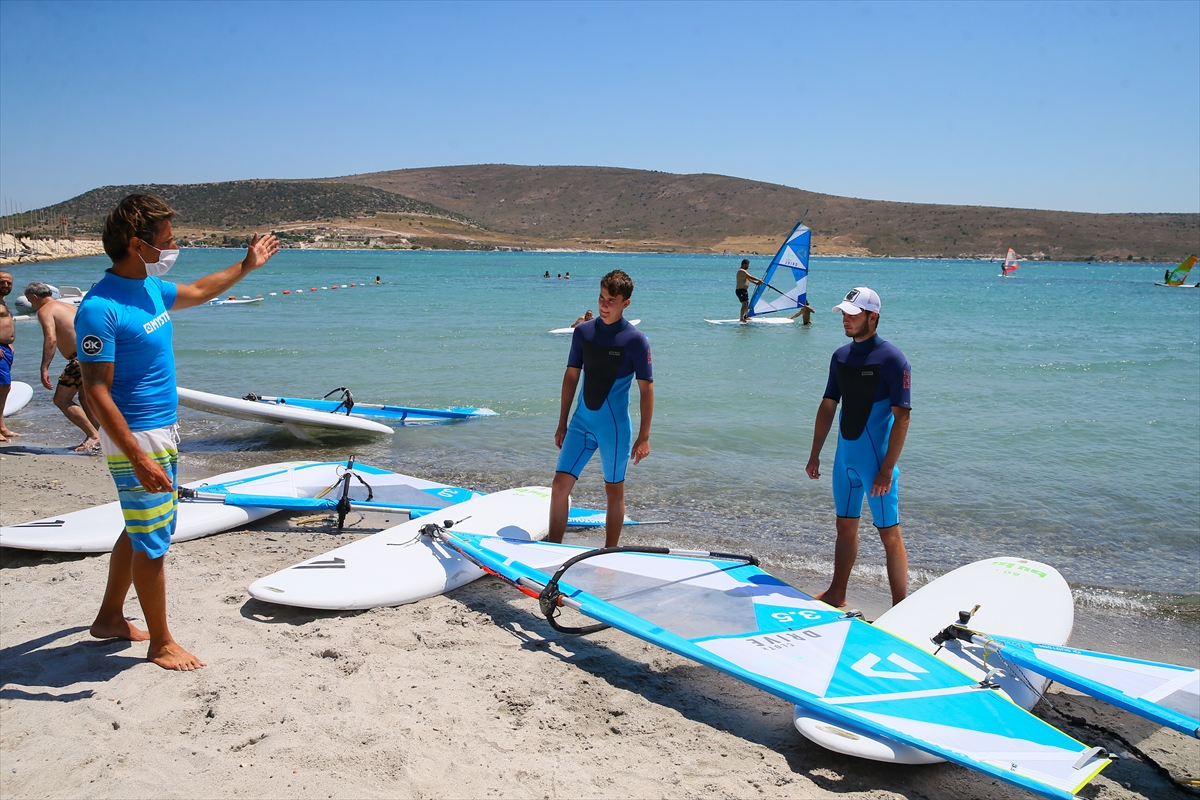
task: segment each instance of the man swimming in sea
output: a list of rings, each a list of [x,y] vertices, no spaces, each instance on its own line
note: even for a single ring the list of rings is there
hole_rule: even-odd
[[[95,422],[86,406],[86,401],[81,392],[83,383],[81,367],[77,359],[76,338],[74,321],[77,311],[75,306],[52,298],[52,287],[42,282],[32,282],[24,288],[24,295],[34,309],[43,332],[44,343],[41,365],[41,382],[44,387],[55,392],[53,402],[68,419],[85,433],[85,441],[74,448],[74,452],[87,452],[100,445]],[[58,379],[57,386],[51,382],[49,367],[57,350],[68,361]],[[82,403],[74,402],[78,394]]]
[[[566,529],[571,492],[579,476],[594,453],[599,449],[606,492],[606,547],[617,546],[625,515],[624,482],[629,461],[637,464],[650,453],[649,441],[654,398],[650,348],[646,337],[622,316],[632,296],[633,282],[625,272],[614,269],[600,280],[599,317],[575,326],[561,390],[560,416],[554,443],[561,450],[552,486],[548,541],[561,543]],[[629,410],[629,390],[636,377],[640,394],[640,428],[635,441]],[[569,413],[582,375],[583,386],[573,417]]]
[[[176,526],[178,439],[176,420],[177,394],[170,311],[200,305],[220,295],[279,251],[279,243],[273,235],[253,237],[241,262],[185,285],[161,281],[179,255],[171,225],[175,212],[156,196],[135,193],[124,198],[106,219],[101,241],[113,264],[81,302],[75,321],[87,405],[101,424],[100,444],[115,482],[125,524],[112,550],[105,594],[89,633],[94,637],[149,641],[147,659],[166,669],[193,670],[206,665],[174,640],[167,623],[165,557]],[[131,584],[135,589],[149,631],[136,627],[125,618],[123,608]]]
[[[574,328],[581,324],[594,318],[593,311],[589,309],[585,311],[584,315],[580,316],[573,324],[572,322],[571,328]]]
[[[832,358],[825,392],[816,416],[810,458],[805,469],[811,480],[820,478],[819,458],[840,400],[842,404],[832,481],[837,520],[834,571],[829,588],[816,598],[836,607],[845,606],[848,581],[857,556],[859,520],[865,495],[885,550],[887,570],[893,605],[905,599],[907,588],[907,555],[902,538],[898,509],[898,461],[906,438],[910,417],[911,369],[902,351],[876,335],[881,304],[878,294],[865,286],[852,289],[834,310],[842,312],[845,334],[854,341],[836,350]]]
[[[7,304],[6,298],[13,288],[13,278],[9,272],[0,272],[0,443],[8,442],[10,438],[21,436],[7,428],[4,421],[4,405],[11,390],[11,367],[14,356],[13,344],[15,340],[15,323],[14,318]]]
[[[792,315],[789,319],[795,319],[798,317],[802,317],[802,325],[811,325],[811,315],[815,309],[806,304],[799,308],[796,314]]]
[[[748,322],[749,301],[748,284],[752,283],[756,285],[761,285],[762,281],[751,275],[748,270],[750,263],[748,259],[743,259],[737,272],[735,293],[738,299],[741,303],[741,309],[739,318],[740,322],[744,323]]]

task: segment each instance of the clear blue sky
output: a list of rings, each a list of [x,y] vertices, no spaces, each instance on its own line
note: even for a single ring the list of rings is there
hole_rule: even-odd
[[[219,3],[4,2],[0,2],[0,193],[32,209],[108,184],[210,182],[236,179],[320,177],[412,167],[483,163],[605,165],[685,173],[717,173],[862,198],[1105,212],[1200,212],[1200,2],[800,3]]]

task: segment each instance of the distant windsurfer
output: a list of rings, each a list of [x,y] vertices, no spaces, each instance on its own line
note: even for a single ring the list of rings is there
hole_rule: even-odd
[[[159,198],[143,193],[126,196],[106,219],[101,240],[112,265],[83,300],[74,319],[87,406],[100,423],[101,447],[116,485],[126,527],[118,536],[110,557],[108,579],[100,609],[90,629],[92,637],[150,642],[146,658],[166,669],[193,670],[205,664],[173,640],[167,621],[165,558],[177,521],[177,394],[170,311],[208,303],[277,253],[280,245],[274,235],[254,235],[241,262],[185,285],[161,281],[180,254],[170,225],[175,212]],[[149,631],[134,626],[124,615],[125,599],[132,584]]]
[[[799,308],[796,314],[792,315],[789,319],[795,319],[798,317],[802,317],[802,325],[811,325],[811,315],[815,309],[806,304]]]
[[[748,323],[749,301],[748,284],[752,283],[756,285],[761,285],[761,281],[750,274],[748,270],[750,263],[748,259],[743,259],[737,272],[735,293],[738,299],[741,303],[740,322],[744,323]]]
[[[634,284],[625,271],[613,270],[600,281],[599,317],[575,326],[561,390],[560,417],[554,441],[560,452],[552,487],[548,541],[562,542],[568,518],[570,494],[579,476],[594,453],[599,449],[607,500],[605,547],[617,546],[625,515],[624,482],[629,461],[637,464],[650,453],[649,440],[654,399],[650,349],[646,337],[623,317],[623,310],[629,306]],[[635,441],[629,410],[629,389],[636,377],[640,394],[640,427]],[[583,387],[573,416],[569,413],[582,375]]]
[[[805,471],[812,480],[820,478],[820,455],[840,400],[842,404],[832,481],[837,518],[834,572],[828,589],[816,597],[838,608],[845,605],[849,578],[857,556],[859,520],[865,495],[883,544],[893,605],[905,598],[907,589],[907,556],[902,538],[898,510],[898,462],[909,428],[911,369],[902,351],[876,335],[881,306],[879,295],[868,287],[856,287],[832,310],[842,312],[845,334],[854,341],[836,350],[831,360],[826,388],[816,416],[811,453]]]
[[[1172,270],[1168,268],[1164,274],[1164,283],[1169,283]]]
[[[570,327],[575,328],[584,322],[594,319],[593,311],[589,309],[585,311],[584,315],[580,316]]]

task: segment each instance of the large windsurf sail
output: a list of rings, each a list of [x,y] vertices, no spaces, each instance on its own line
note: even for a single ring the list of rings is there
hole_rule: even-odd
[[[1110,763],[1102,749],[1086,746],[1025,711],[989,685],[979,683],[921,648],[812,598],[758,568],[746,557],[625,547],[600,550],[460,534],[428,526],[424,529],[484,568],[538,597],[543,612],[559,630],[568,630],[552,619],[563,605],[591,618],[730,675],[839,724],[901,742],[1047,797],[1069,798]]]
[[[1002,275],[1006,276],[1017,270],[1019,266],[1014,249],[1009,247],[1004,261],[1002,267]]]
[[[751,298],[749,317],[785,311],[795,311],[807,304],[807,280],[811,241],[811,230],[800,221],[795,226],[776,254]]]
[[[961,625],[953,625],[934,638],[935,643],[954,637],[982,647],[984,658],[998,657],[1014,666],[1028,670],[1194,737],[1200,738],[1200,669],[1149,661],[980,633]]]
[[[1188,274],[1197,261],[1197,256],[1193,254],[1182,261],[1166,278],[1165,285],[1182,285]]]

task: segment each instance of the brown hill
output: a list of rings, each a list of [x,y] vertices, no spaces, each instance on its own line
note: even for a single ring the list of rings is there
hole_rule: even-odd
[[[1024,258],[1176,261],[1200,249],[1200,214],[1104,214],[872,201],[821,194],[784,186],[712,174],[683,175],[606,167],[475,165],[401,170],[346,176],[327,180],[395,192],[466,216],[495,233],[566,246],[610,246],[621,250],[773,251],[780,238],[806,209],[817,253],[941,257],[1002,255],[1010,245]]]

